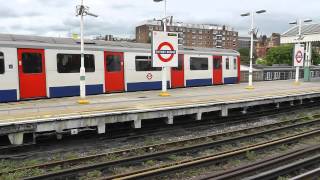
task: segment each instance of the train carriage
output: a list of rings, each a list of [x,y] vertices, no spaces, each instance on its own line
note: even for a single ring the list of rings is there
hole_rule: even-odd
[[[2,35],[0,37],[0,102],[7,102],[27,99],[50,98],[73,96],[78,96],[80,93],[79,81],[80,55],[79,51],[80,47],[79,41],[68,38],[58,38],[31,36],[13,35]],[[156,90],[161,89],[161,68],[156,68],[152,67],[151,48],[150,44],[133,43],[125,42],[110,42],[94,40],[86,40],[85,47],[86,87],[86,91],[87,95],[119,92],[149,90]],[[218,84],[237,83],[239,74],[237,69],[240,64],[236,59],[239,55],[237,51],[212,48],[195,48],[179,47],[178,67],[172,68],[168,68],[167,75],[167,83],[169,88],[178,88],[200,86],[207,86]]]

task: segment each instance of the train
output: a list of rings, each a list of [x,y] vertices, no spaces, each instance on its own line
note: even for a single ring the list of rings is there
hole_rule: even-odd
[[[286,80],[295,79],[296,68],[292,66],[284,65],[263,66],[261,66],[255,65],[253,71],[253,81],[267,81]],[[249,72],[248,71],[248,67],[241,65],[240,80],[240,82],[248,82],[248,76]],[[310,78],[320,78],[320,66],[310,66]],[[299,74],[299,78],[304,78],[304,69],[300,68]]]
[[[0,34],[0,102],[8,102],[33,99],[46,98],[57,98],[75,96],[79,96],[80,92],[80,88],[79,84],[80,78],[79,74],[81,62],[80,57],[80,41],[72,38],[62,38],[20,35],[6,34]],[[147,44],[130,42],[116,42],[97,40],[85,40],[85,59],[84,63],[86,71],[86,95],[93,95],[107,93],[127,92],[153,90],[157,90],[161,89],[161,68],[152,67],[151,45]],[[200,86],[207,86],[239,83],[240,79],[240,55],[237,51],[228,49],[187,47],[179,46],[178,67],[171,68],[167,73],[168,80],[167,84],[169,88],[184,88]]]

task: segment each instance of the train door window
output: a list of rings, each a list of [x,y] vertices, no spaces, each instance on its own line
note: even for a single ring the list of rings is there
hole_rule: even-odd
[[[221,59],[219,58],[215,58],[214,61],[214,69],[220,69],[221,67]]]
[[[4,74],[5,70],[4,58],[4,54],[1,52],[0,53],[0,74]]]
[[[161,67],[152,67],[152,60],[151,56],[136,56],[135,59],[135,63],[136,71],[161,71]]]
[[[106,63],[107,67],[106,68],[108,72],[116,72],[121,71],[121,56],[117,55],[109,55],[106,57],[107,65]]]
[[[57,69],[59,73],[78,73],[80,72],[81,62],[81,55],[79,54],[57,54]],[[90,54],[85,54],[84,57],[84,63],[86,72],[95,72],[95,66],[94,55]]]
[[[226,70],[229,70],[230,68],[230,62],[229,58],[226,58]]]
[[[36,53],[24,52],[26,53],[22,53],[22,67],[23,72],[27,74],[36,73],[42,73],[42,55],[40,53]]]
[[[178,67],[174,67],[173,69],[179,71],[183,70],[183,60],[182,56],[178,56]]]
[[[208,70],[208,58],[201,58],[191,57],[190,60],[190,70]]]
[[[238,59],[234,58],[234,64],[233,62],[234,66],[234,70],[237,70],[237,60]]]

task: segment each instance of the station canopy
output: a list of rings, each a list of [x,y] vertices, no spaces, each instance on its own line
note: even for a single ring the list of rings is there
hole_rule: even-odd
[[[302,33],[302,38],[300,41],[301,43],[312,42],[320,42],[320,24],[305,24],[307,25],[303,25],[302,28],[301,35]],[[298,37],[299,27],[300,26],[294,26],[287,31],[281,35],[281,44],[290,44],[297,43],[299,42],[297,38]]]

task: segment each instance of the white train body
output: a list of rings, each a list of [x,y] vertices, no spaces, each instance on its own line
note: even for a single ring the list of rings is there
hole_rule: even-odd
[[[17,101],[26,99],[51,98],[73,96],[78,96],[80,92],[79,83],[79,70],[80,62],[79,43],[73,39],[29,36],[9,35],[0,35],[0,102],[4,102]],[[162,75],[161,68],[152,68],[151,61],[150,45],[146,44],[119,42],[91,41],[85,45],[86,84],[86,91],[87,95],[118,92],[149,90],[157,90],[161,89],[161,81]],[[240,64],[239,53],[233,50],[217,49],[187,48],[179,47],[179,68],[168,68],[167,75],[167,83],[169,88],[185,87],[206,86],[217,84],[239,83],[239,76]]]

